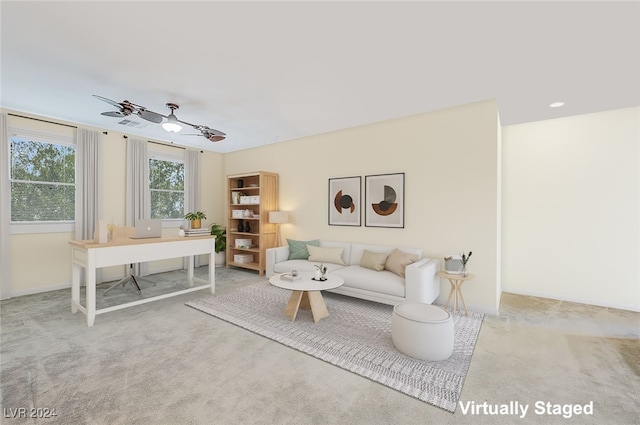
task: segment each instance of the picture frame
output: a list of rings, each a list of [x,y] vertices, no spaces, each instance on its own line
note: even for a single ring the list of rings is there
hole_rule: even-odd
[[[328,185],[328,224],[339,226],[361,226],[361,182],[362,180],[360,176],[351,177],[329,178]]]
[[[392,174],[369,175],[365,176],[365,226],[375,227],[404,228],[405,192],[405,173],[394,173]]]

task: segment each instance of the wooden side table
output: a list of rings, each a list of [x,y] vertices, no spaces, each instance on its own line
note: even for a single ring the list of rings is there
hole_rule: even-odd
[[[453,296],[453,313],[455,314],[458,308],[458,301],[460,301],[464,307],[466,315],[468,315],[467,307],[462,294],[461,287],[465,281],[469,281],[475,279],[476,276],[472,274],[468,274],[464,275],[460,274],[451,274],[444,271],[438,271],[437,275],[444,278],[448,279],[451,286],[451,290],[446,302],[447,308],[451,299]]]

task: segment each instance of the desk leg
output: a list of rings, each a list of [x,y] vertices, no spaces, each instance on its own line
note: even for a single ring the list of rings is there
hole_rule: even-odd
[[[215,250],[211,250],[213,251],[209,254],[209,281],[211,288],[211,293],[215,295]]]
[[[80,303],[80,284],[81,266],[74,262],[72,265],[72,282],[71,295],[72,299],[71,300],[72,313],[74,314],[78,312],[78,306]]]
[[[188,270],[187,268],[188,274],[188,279],[189,287],[193,287],[194,271],[194,256],[192,255],[190,256],[189,256],[187,260],[188,264]]]
[[[95,258],[93,257],[93,253],[89,253],[88,258],[88,263],[86,269],[86,299],[87,321],[87,326],[91,327],[94,325],[96,313],[96,277]]]

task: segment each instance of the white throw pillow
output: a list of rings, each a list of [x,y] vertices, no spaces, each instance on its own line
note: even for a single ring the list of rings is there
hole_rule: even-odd
[[[308,260],[313,262],[330,263],[345,265],[342,259],[342,254],[345,248],[334,248],[316,247],[311,245],[307,245],[307,247],[309,254]]]

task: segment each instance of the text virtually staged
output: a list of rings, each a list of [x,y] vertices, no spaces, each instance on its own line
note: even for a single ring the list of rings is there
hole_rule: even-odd
[[[594,405],[593,401],[583,404],[561,404],[539,400],[532,403],[524,403],[517,401],[510,401],[507,403],[487,403],[489,402],[478,403],[474,401],[459,401],[460,412],[464,415],[493,416],[511,416],[523,419],[528,415],[545,416],[560,416],[567,419],[577,416],[584,415],[593,415]]]

